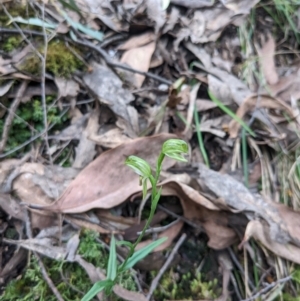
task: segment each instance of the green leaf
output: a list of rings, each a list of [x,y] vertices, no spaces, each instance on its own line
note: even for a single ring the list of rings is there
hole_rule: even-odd
[[[48,28],[53,29],[54,29],[58,26],[56,25],[58,24],[48,23],[38,18],[34,18],[24,19],[21,17],[15,17],[9,21],[8,25],[12,22],[22,23],[25,24],[31,25]]]
[[[90,300],[96,295],[107,287],[111,287],[112,285],[112,281],[108,279],[100,281],[99,281],[95,283],[85,296],[83,297],[81,301],[88,301]]]
[[[63,0],[58,0],[63,6],[76,12],[80,14],[81,14],[81,13],[75,1],[73,0],[69,0],[69,3]]]
[[[148,178],[144,178],[142,181],[143,193],[143,200],[146,198],[147,194],[147,189],[148,191],[147,186],[147,182]]]
[[[212,101],[218,105],[218,107],[240,124],[251,136],[256,137],[256,135],[246,123],[238,116],[227,107],[218,99],[213,95],[211,91],[208,90],[208,93]]]
[[[145,257],[152,251],[157,247],[163,243],[167,240],[167,237],[165,237],[158,239],[159,240],[153,242],[141,249],[135,252],[128,260],[123,270],[126,270],[132,268],[134,265]]]
[[[69,18],[67,14],[63,12],[63,15],[66,20],[69,24],[70,25],[76,29],[86,34],[90,37],[96,39],[100,41],[102,41],[104,36],[102,32],[94,30],[77,22],[74,21],[70,18]]]
[[[156,208],[158,202],[160,198],[162,190],[162,185],[159,190],[155,196],[153,202],[152,206],[154,206]]]
[[[151,174],[152,174],[150,165],[144,160],[136,156],[132,156],[134,155],[130,156],[125,160],[125,164],[133,169],[136,173],[144,178],[147,178],[151,176]]]
[[[107,279],[114,280],[115,280],[117,273],[117,265],[116,246],[116,242],[114,236],[115,235],[112,235],[110,245],[110,250],[108,263],[107,270]]]
[[[115,244],[119,246],[124,245],[130,248],[134,247],[133,246],[133,244],[131,242],[127,241],[119,241]]]
[[[188,153],[188,144],[184,141],[180,139],[169,139],[163,144],[162,151],[165,155],[176,160],[184,162],[188,162],[187,161],[183,156],[182,154],[184,154]]]

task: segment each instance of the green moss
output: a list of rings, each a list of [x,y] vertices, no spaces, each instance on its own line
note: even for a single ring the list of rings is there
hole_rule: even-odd
[[[84,66],[82,61],[75,56],[70,50],[63,42],[59,40],[54,41],[50,42],[47,48],[46,63],[46,71],[60,77],[70,77],[76,70],[80,69]],[[33,53],[27,57],[21,65],[19,70],[38,76],[41,74],[41,62],[37,55]],[[44,48],[40,46],[39,50],[43,56]],[[78,53],[80,53],[79,49],[74,50]]]
[[[7,10],[12,17],[21,17],[25,19],[36,16],[35,15],[35,13],[31,6],[27,3],[23,6],[22,3],[14,3],[17,1],[12,1],[4,4]],[[9,17],[6,15],[2,7],[0,7],[0,21],[1,27],[11,28],[15,28],[12,24],[8,24],[10,21]],[[24,24],[20,24],[20,27],[24,26]]]
[[[220,295],[221,291],[218,285],[217,279],[213,279],[212,281],[205,281],[203,275],[199,273],[191,274],[193,273],[188,273],[180,276],[171,269],[168,273],[164,274],[163,278],[161,279],[160,284],[154,295],[158,300],[179,299],[191,300],[200,299],[212,299],[216,298]],[[153,278],[157,272],[151,272]]]
[[[30,101],[24,104],[20,104],[15,114],[21,118],[15,117],[12,124],[9,134],[6,147],[5,152],[15,148],[16,147],[25,142],[38,132],[40,132],[44,129],[43,112],[42,104],[40,99],[35,98]],[[60,117],[61,113],[57,107],[50,107],[47,112],[47,119],[49,124],[56,123],[51,132],[60,129],[63,123],[68,119],[67,115]],[[5,117],[0,119],[0,133],[2,133],[5,121]],[[47,104],[51,104],[53,100],[53,96],[48,96],[46,100]],[[37,131],[33,132],[28,126],[28,124]]]
[[[16,48],[18,46],[19,46],[22,40],[22,38],[18,36],[11,36],[9,37],[4,41],[3,46],[3,50],[6,52],[10,52]]]
[[[42,275],[36,259],[32,256],[30,263],[20,278],[12,281],[7,285],[3,294],[0,298],[1,301],[18,301],[22,300],[29,301],[37,300],[46,301],[55,301],[57,300],[49,288]],[[79,301],[92,285],[86,273],[77,263],[65,263],[48,259],[44,259],[43,261],[48,274],[64,299],[65,300]],[[97,267],[103,268],[107,266],[108,255],[104,248],[95,240],[100,234],[87,230],[82,232],[78,253],[82,255],[84,259],[92,263]],[[136,290],[135,284],[133,279],[129,272],[123,274],[120,280],[123,287],[130,290]],[[110,301],[119,301],[123,300],[112,294]],[[62,279],[62,273],[64,276]]]

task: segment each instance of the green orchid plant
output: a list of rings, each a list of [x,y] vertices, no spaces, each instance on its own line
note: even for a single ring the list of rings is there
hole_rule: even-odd
[[[136,246],[140,243],[153,218],[159,200],[161,195],[162,187],[158,190],[157,186],[162,167],[163,160],[166,156],[181,162],[188,162],[183,155],[188,153],[188,145],[185,141],[178,139],[169,139],[163,144],[161,152],[157,160],[155,174],[152,170],[149,164],[144,160],[136,156],[130,156],[126,159],[125,164],[130,167],[139,175],[143,193],[143,200],[147,194],[148,181],[152,186],[151,193],[151,210],[145,226],[136,241],[133,243],[126,241],[122,241],[116,242],[114,236],[112,236],[110,244],[110,251],[107,269],[107,279],[96,282],[89,291],[83,298],[82,301],[89,301],[97,294],[103,290],[108,296],[112,291],[113,287],[116,283],[118,275],[133,267],[138,262],[148,255],[152,251],[161,244],[166,241],[167,238],[161,238],[151,243],[145,247],[137,251],[135,251]],[[129,251],[123,263],[118,266],[116,248],[117,245],[124,245],[129,247]]]

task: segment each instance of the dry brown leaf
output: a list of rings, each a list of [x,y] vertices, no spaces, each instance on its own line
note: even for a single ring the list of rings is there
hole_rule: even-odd
[[[243,103],[245,99],[249,97],[253,94],[247,86],[239,79],[233,75],[223,70],[214,67],[207,70],[210,74],[208,76],[208,80],[209,88],[213,95],[219,99],[222,103],[226,104],[230,104],[234,102],[239,105]]]
[[[229,9],[233,11],[237,14],[249,14],[251,9],[261,0],[221,0],[222,3]]]
[[[170,2],[176,5],[177,5],[189,8],[199,8],[208,7],[214,5],[215,0],[171,0]]]
[[[126,129],[128,135],[132,137],[136,136],[133,131],[133,125],[130,118],[127,107],[129,106],[130,102],[134,100],[134,96],[127,90],[123,88],[123,83],[117,75],[108,68],[98,64],[92,63],[93,71],[84,75],[83,80],[87,87],[98,99],[102,103],[108,106],[116,115],[123,124]]]
[[[64,190],[72,179],[77,175],[79,171],[71,168],[64,168],[57,166],[43,166],[42,164],[34,163],[25,163],[19,168],[18,173],[12,183],[12,188],[22,202],[29,204],[34,204],[40,206],[45,206],[51,204]],[[33,210],[31,216],[32,227],[40,229],[56,225],[58,221],[57,215],[50,212]],[[10,198],[10,203],[14,200]],[[14,210],[14,206],[11,210]],[[12,207],[13,203],[11,203]]]
[[[169,247],[172,243],[175,238],[177,237],[181,230],[184,224],[184,222],[180,221],[170,227],[166,230],[162,232],[158,235],[158,239],[160,238],[167,237],[167,240],[154,249],[153,252],[157,252],[162,251]],[[150,244],[154,240],[150,239],[142,242],[137,245],[136,250],[142,249],[143,248]]]
[[[98,132],[99,126],[98,120],[99,118],[99,105],[98,105],[95,110],[91,113],[89,118],[87,124],[86,128],[81,132],[81,137],[79,143],[79,144],[76,148],[76,154],[75,159],[72,165],[73,168],[83,168],[93,160],[96,154],[95,146],[95,142],[92,139],[88,138],[92,135],[94,135]]]
[[[163,29],[163,34],[164,34],[174,29],[174,28],[177,23],[180,15],[180,11],[175,7],[173,6],[172,5],[170,14],[168,16],[167,21]]]
[[[300,247],[300,227],[299,222],[300,213],[296,212],[270,201],[258,194],[253,194],[240,182],[228,175],[218,173],[209,169],[204,164],[193,164],[198,167],[199,176],[198,181],[201,187],[206,190],[206,193],[211,193],[224,201],[227,206],[227,210],[232,210],[242,212],[247,212],[248,218],[253,218],[254,215],[263,219],[269,224],[270,228],[269,234],[272,240],[283,245],[291,242]]]
[[[192,123],[194,110],[195,108],[195,103],[197,96],[198,91],[200,86],[200,83],[197,83],[192,89],[189,94],[189,105],[187,113],[185,130],[184,128],[183,134],[186,135]]]
[[[48,138],[62,141],[75,140],[80,140],[80,138],[90,116],[90,112],[78,118],[69,126],[63,129],[59,134],[51,136],[49,134]]]
[[[78,83],[71,79],[62,78],[58,77],[55,77],[54,80],[56,85],[58,89],[59,95],[58,97],[61,98],[71,98],[76,97],[78,93],[80,88]]]
[[[209,100],[205,99],[196,99],[195,106],[196,104],[196,110],[199,112],[203,112],[217,107],[217,105],[213,102]]]
[[[128,155],[135,155],[144,159],[153,166],[155,166],[156,159],[161,149],[163,142],[170,138],[174,138],[174,135],[168,134],[163,134],[147,138],[140,138],[124,144],[118,147],[103,153],[78,174],[75,180],[71,183],[60,198],[56,202],[45,209],[58,212],[73,213],[83,212],[95,208],[111,208],[120,204],[133,194],[141,191],[138,179],[135,173],[123,163]],[[164,166],[165,168],[170,167],[175,164],[174,160],[166,159]]]
[[[147,13],[149,18],[155,22],[155,33],[157,34],[161,28],[164,24],[166,20],[166,12],[162,7],[162,1],[160,0],[146,0]]]
[[[293,117],[293,112],[290,107],[279,99],[270,97],[271,96],[264,95],[260,95],[258,96],[252,96],[246,99],[245,100],[238,109],[236,113],[237,116],[242,119],[245,115],[248,112],[253,110],[257,107],[259,108],[261,107],[273,109],[277,109],[285,111],[292,119]],[[236,120],[232,120],[229,125],[229,130],[231,139],[232,138],[236,138],[241,125]]]
[[[163,188],[162,195],[177,195],[181,201],[184,213],[184,217],[198,224],[204,228],[209,238],[208,245],[214,249],[223,249],[233,244],[237,239],[235,231],[230,227],[226,213],[220,211],[220,209],[213,203],[202,195],[196,190],[186,184],[179,181],[179,176],[176,181],[172,179],[163,182]]]
[[[64,217],[64,219],[74,225],[78,226],[82,228],[91,230],[95,231],[99,233],[105,234],[112,233],[119,233],[119,231],[112,231],[104,228],[95,223],[75,217],[73,217],[68,215]]]
[[[88,137],[91,140],[97,144],[106,148],[113,148],[117,147],[126,142],[128,142],[132,140],[132,139],[127,136],[118,128],[113,128],[100,135],[92,134]]]
[[[122,55],[121,62],[127,64],[133,68],[138,70],[140,71],[147,72],[149,68],[151,60],[151,58],[154,52],[156,45],[155,41],[141,47],[131,48],[133,49],[128,50]],[[135,81],[134,82],[135,87],[140,88],[144,82],[145,76],[139,74],[135,74],[134,77]]]
[[[14,244],[21,247],[31,251],[37,252],[50,258],[57,260],[63,260],[65,259],[67,254],[66,249],[65,247],[61,246],[54,246],[54,240],[50,238],[35,238],[24,240],[13,240],[4,238],[3,241],[9,244]]]
[[[253,220],[248,223],[244,236],[244,238],[241,245],[252,237],[260,242],[267,248],[278,256],[282,257],[293,262],[300,264],[300,248],[290,243],[282,244],[275,241],[270,237],[270,229],[267,224],[261,222],[257,220]]]
[[[258,45],[257,48],[256,46],[259,57],[260,62],[262,69],[263,74],[266,80],[270,85],[274,85],[278,82],[279,78],[276,69],[274,57],[276,44],[275,43],[274,39],[271,34],[268,34],[267,41],[263,44],[261,49]]]
[[[154,33],[152,32],[146,32],[146,33],[135,36],[130,37],[128,40],[117,47],[118,50],[131,50],[129,49],[140,47],[145,45],[149,43],[154,41],[155,37]]]
[[[0,271],[0,283],[3,284],[8,277],[11,277],[15,275],[13,274],[17,274],[17,269],[20,264],[26,260],[27,255],[27,251],[23,249],[18,249],[13,255],[5,265]]]

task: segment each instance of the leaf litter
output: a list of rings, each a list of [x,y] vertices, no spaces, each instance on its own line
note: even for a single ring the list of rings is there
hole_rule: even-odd
[[[299,284],[290,280],[288,285],[279,287],[277,281],[298,272],[300,242],[299,205],[298,141],[299,122],[298,109],[299,89],[299,70],[295,46],[298,34],[290,30],[287,36],[276,22],[266,25],[261,17],[277,9],[262,1],[133,1],[97,2],[83,0],[73,2],[57,1],[43,6],[45,22],[33,13],[41,9],[40,4],[31,2],[20,4],[20,12],[16,15],[13,9],[19,5],[8,1],[0,7],[7,22],[1,22],[2,44],[4,50],[0,52],[1,134],[0,193],[1,251],[1,288],[4,298],[7,293],[5,289],[11,279],[21,274],[28,250],[56,260],[75,261],[85,270],[93,283],[106,277],[98,267],[86,261],[77,251],[81,240],[78,229],[89,229],[100,234],[102,241],[109,240],[109,234],[116,233],[120,239],[134,240],[145,222],[149,202],[141,204],[142,189],[136,175],[123,164],[127,156],[136,155],[153,165],[164,141],[177,136],[190,144],[189,163],[175,163],[166,159],[159,185],[163,188],[160,205],[146,238],[136,248],[142,248],[161,236],[169,238],[137,265],[139,277],[145,278],[151,269],[161,270],[171,250],[182,232],[188,235],[172,261],[168,273],[177,273],[175,279],[183,279],[185,269],[190,266],[196,281],[198,271],[205,275],[205,282],[217,278],[222,292],[216,296],[203,290],[182,295],[179,286],[172,296],[163,285],[155,282],[153,300],[190,299],[249,300],[263,290],[262,298],[271,297],[273,282],[277,287],[277,296],[284,294],[292,297]],[[70,55],[84,62],[64,78],[54,69],[33,73],[21,68],[34,51],[40,51],[38,38],[46,34],[70,46]],[[148,285],[143,285],[143,291],[134,292],[116,285],[113,293],[126,300],[146,300]],[[242,283],[236,284],[233,267],[241,270]],[[128,249],[119,247],[118,253],[124,257]],[[35,103],[42,105],[44,96],[46,108],[39,110]],[[199,125],[193,119],[195,109],[200,119]],[[203,164],[206,151],[210,168]],[[256,290],[250,285],[260,277]],[[193,258],[193,253],[200,254],[202,259]],[[285,25],[294,22],[294,15]],[[272,279],[264,283],[263,276]],[[210,251],[205,254],[202,244]],[[33,238],[29,234],[28,229],[33,230]],[[256,29],[250,34],[250,26]],[[245,43],[244,32],[248,32]]]

